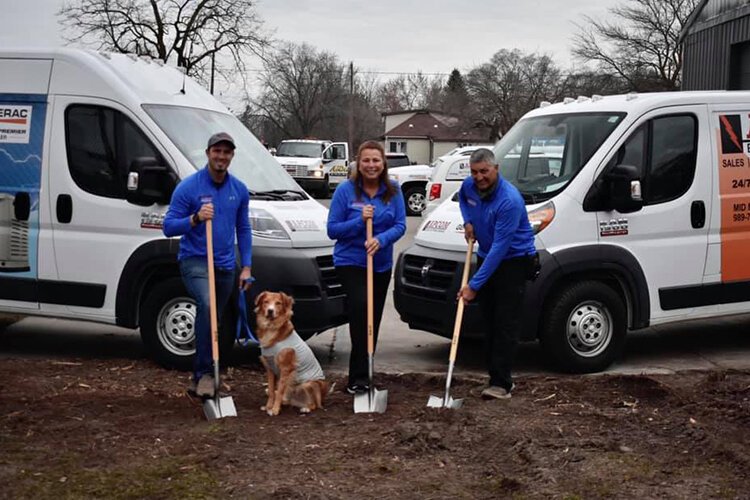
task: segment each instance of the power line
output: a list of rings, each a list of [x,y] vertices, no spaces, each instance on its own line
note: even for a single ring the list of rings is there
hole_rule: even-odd
[[[365,70],[356,69],[355,74],[393,75],[412,75],[435,76],[450,76],[450,73],[436,72],[423,72],[419,70],[415,71],[387,71]],[[246,68],[241,72],[248,73],[261,73],[267,70],[260,68]],[[343,69],[340,71],[337,70],[327,71],[331,73],[342,73],[347,71]]]

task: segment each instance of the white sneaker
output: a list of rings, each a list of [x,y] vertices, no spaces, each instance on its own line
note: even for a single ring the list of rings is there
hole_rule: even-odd
[[[511,399],[511,392],[506,390],[507,389],[497,386],[489,386],[480,393],[483,398],[506,399]]]

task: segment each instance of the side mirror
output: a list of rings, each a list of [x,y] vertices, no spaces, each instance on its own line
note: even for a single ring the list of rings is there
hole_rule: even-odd
[[[638,211],[642,209],[643,205],[642,193],[639,172],[636,167],[628,165],[617,165],[605,174],[604,178],[609,187],[609,196],[612,207],[620,213],[630,213]]]
[[[14,208],[14,218],[19,221],[28,221],[30,217],[31,203],[30,197],[29,193],[24,192],[16,193],[13,204]]]
[[[140,206],[149,206],[155,203],[164,205],[169,203],[173,192],[179,179],[170,168],[165,165],[160,165],[156,158],[150,157],[141,157],[133,160],[130,167],[127,182],[127,201]]]

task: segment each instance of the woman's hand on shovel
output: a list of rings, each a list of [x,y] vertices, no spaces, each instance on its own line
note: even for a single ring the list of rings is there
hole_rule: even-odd
[[[374,237],[365,242],[365,247],[368,255],[374,255],[380,248],[380,244],[378,239]]]

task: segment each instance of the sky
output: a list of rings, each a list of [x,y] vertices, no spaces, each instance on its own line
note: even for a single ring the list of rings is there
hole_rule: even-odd
[[[385,79],[395,76],[387,73],[416,72],[447,74],[456,67],[463,72],[487,61],[497,50],[518,48],[525,51],[549,54],[563,69],[575,64],[570,55],[571,39],[585,15],[600,19],[606,18],[608,9],[625,0],[258,0],[258,13],[276,39],[310,44],[318,49],[334,52],[343,63],[352,62],[358,70],[385,73],[379,76]],[[65,43],[56,15],[64,0],[0,0],[0,11],[4,20],[0,36],[0,47],[19,46],[59,46]],[[228,88],[223,90],[225,101],[236,98],[240,91]],[[249,61],[249,68],[260,68],[260,62]]]

